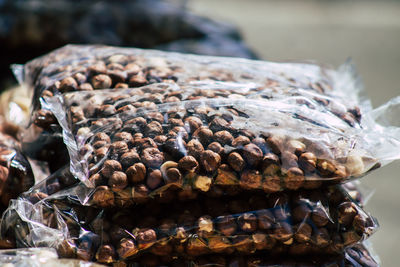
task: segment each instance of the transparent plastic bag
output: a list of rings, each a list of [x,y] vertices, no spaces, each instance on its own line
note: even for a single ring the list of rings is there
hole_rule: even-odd
[[[283,258],[277,257],[272,257],[269,255],[258,254],[251,256],[223,256],[219,255],[213,256],[208,255],[191,260],[175,259],[168,263],[168,266],[177,267],[186,267],[184,266],[201,267],[213,266],[218,267],[229,267],[233,266],[242,267],[376,267],[380,266],[377,260],[371,254],[368,246],[364,246],[364,243],[347,249],[342,255],[334,257],[316,255],[307,257],[287,257]],[[142,257],[135,262],[130,262],[129,265],[124,262],[119,262],[114,264],[115,267],[124,267],[129,266],[142,267],[149,266],[147,267],[166,266],[162,258],[148,255]]]
[[[172,259],[178,257],[191,259],[203,255],[221,254],[230,255],[249,255],[258,251],[271,255],[280,255],[287,254],[295,256],[308,255],[340,255],[347,248],[362,241],[372,234],[378,226],[376,220],[361,209],[339,185],[319,191],[309,190],[290,193],[262,194],[244,194],[232,197],[199,196],[195,199],[182,202],[170,201],[163,204],[155,201],[129,208],[119,209],[99,209],[81,205],[70,189],[64,192],[61,191],[34,204],[24,199],[14,200],[3,216],[1,231],[4,237],[15,236],[17,245],[30,247],[41,246],[55,247],[62,257],[77,258],[87,260],[96,260],[102,263],[110,263],[120,261],[129,261],[146,254]]]
[[[20,249],[0,250],[0,267],[49,267],[53,266],[66,267],[97,267],[104,266],[99,264],[69,259],[58,259],[58,256],[56,250],[51,248],[23,248],[25,249]]]
[[[12,137],[0,132],[0,212],[4,211],[7,207],[10,199],[18,198],[19,194],[29,189],[35,182],[31,166],[27,159],[20,151],[19,142]]]
[[[315,99],[352,125],[356,124],[360,119],[359,99],[360,87],[351,66],[347,64],[337,71],[313,64],[291,63],[278,63],[258,61],[235,58],[229,58],[187,55],[183,54],[131,48],[124,48],[101,46],[87,46],[68,45],[42,57],[36,59],[26,64],[21,72],[19,67],[17,76],[30,87],[34,89],[34,97],[33,101],[35,113],[32,121],[37,125],[45,129],[56,123],[55,119],[52,113],[45,109],[41,109],[40,100],[61,93],[74,91],[116,88],[139,87],[144,85],[163,82],[174,83],[181,85],[190,83],[194,81],[218,81],[238,83],[253,83],[258,89],[274,87],[282,88],[291,87],[300,89],[314,95]],[[341,99],[340,105],[336,105],[334,99]]]
[[[253,90],[249,86],[225,83],[204,83],[181,86],[160,84],[133,89],[67,93],[47,100],[46,105],[56,116],[64,131],[64,139],[69,151],[71,162],[71,172],[89,187],[101,187],[101,194],[118,195],[122,190],[125,197],[133,199],[136,191],[154,198],[170,187],[176,187],[180,190],[191,190],[207,192],[215,187],[242,190],[263,191],[267,193],[304,188],[310,189],[358,178],[388,162],[399,156],[399,135],[391,136],[392,130],[385,133],[378,138],[373,123],[353,127],[322,105],[304,95],[288,93],[279,97],[268,98],[265,90]],[[85,198],[96,198],[96,193],[90,192]]]

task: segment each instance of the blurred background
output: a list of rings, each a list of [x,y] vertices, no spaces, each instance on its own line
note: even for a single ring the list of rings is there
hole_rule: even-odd
[[[173,0],[166,1],[154,0],[121,0],[115,1],[79,0],[0,0],[0,91],[16,82],[8,68],[10,63],[21,63],[67,43],[101,43],[113,45],[133,46],[204,54],[258,58],[274,61],[297,61],[312,60],[337,67],[350,57],[356,65],[368,95],[375,108],[400,94],[400,1],[332,0]],[[376,192],[367,204],[367,210],[380,220],[381,229],[370,239],[384,266],[397,266],[400,215],[400,163],[396,162],[377,171],[363,179],[363,184]]]

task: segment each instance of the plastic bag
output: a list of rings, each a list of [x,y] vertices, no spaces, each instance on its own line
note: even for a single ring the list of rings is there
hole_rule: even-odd
[[[250,255],[257,251],[273,255],[287,254],[296,256],[313,254],[328,255],[339,255],[347,248],[362,241],[372,234],[378,226],[375,220],[361,209],[340,186],[319,190],[302,191],[290,193],[262,194],[243,194],[234,197],[202,196],[183,202],[172,201],[161,203],[155,201],[129,208],[119,209],[98,209],[81,205],[71,190],[61,191],[34,204],[24,199],[14,200],[3,216],[1,231],[4,237],[14,236],[18,246],[32,247],[39,246],[55,247],[62,257],[78,258],[86,260],[96,260],[103,263],[134,260],[141,255],[149,254],[159,256],[171,260],[178,256],[182,258],[195,258],[202,255],[215,254],[235,254]]]
[[[53,266],[68,267],[99,267],[103,265],[75,260],[69,259],[58,259],[58,256],[56,250],[49,248],[26,248],[24,249],[0,250],[0,266],[3,267],[49,267]]]
[[[137,87],[154,83],[167,82],[181,85],[196,81],[221,81],[239,83],[254,83],[255,87],[260,88],[278,87],[279,88],[292,87],[301,89],[309,94],[326,107],[353,126],[360,120],[359,100],[358,95],[360,88],[357,81],[354,77],[354,72],[348,64],[338,71],[312,64],[288,63],[276,63],[233,58],[223,58],[188,55],[150,50],[143,50],[131,48],[121,48],[101,46],[86,46],[68,45],[40,58],[34,60],[25,65],[23,73],[17,73],[17,76],[29,86],[34,88],[34,107],[37,112],[34,116],[33,120],[35,124],[45,129],[56,122],[54,117],[48,110],[40,109],[39,99],[70,91],[116,88]],[[334,101],[337,97],[343,100],[338,105]]]
[[[133,195],[137,191],[155,198],[170,187],[176,187],[180,190],[207,192],[217,187],[248,191],[263,191],[267,193],[304,188],[317,188],[323,185],[339,183],[363,176],[368,172],[398,157],[399,136],[390,137],[391,131],[381,134],[376,132],[373,124],[354,127],[305,95],[291,94],[291,89],[283,90],[275,97],[267,98],[269,90],[256,90],[239,84],[204,82],[190,85],[159,84],[130,89],[67,93],[47,100],[46,105],[56,116],[64,130],[64,139],[70,154],[71,172],[89,187],[100,187],[103,194],[117,195],[121,192],[135,203]],[[81,198],[96,197],[92,192]]]
[[[4,211],[7,207],[10,199],[18,198],[19,194],[29,189],[35,182],[30,164],[25,156],[20,151],[19,144],[13,137],[0,133],[0,212]]]
[[[314,256],[310,256],[306,258],[302,257],[296,257],[274,258],[268,255],[261,254],[250,256],[220,256],[222,255],[212,256],[208,255],[191,260],[176,259],[171,261],[168,266],[176,267],[181,266],[204,267],[208,266],[223,267],[233,266],[242,267],[334,267],[376,267],[380,266],[378,262],[370,252],[368,246],[360,245],[356,245],[356,246],[346,249],[343,255],[332,257],[326,256],[322,257]],[[151,255],[140,258],[137,262],[128,264],[129,266],[144,267],[166,266],[162,263],[164,259]],[[125,262],[119,262],[112,265],[116,267],[124,267],[128,266]]]

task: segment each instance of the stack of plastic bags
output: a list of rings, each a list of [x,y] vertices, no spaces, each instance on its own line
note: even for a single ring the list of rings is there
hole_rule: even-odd
[[[374,111],[364,97],[351,65],[345,64],[338,70],[312,64],[280,63],[188,55],[127,48],[70,45],[16,68],[17,76],[33,93],[32,109],[29,127],[22,132],[23,147],[29,157],[46,161],[52,174],[11,202],[2,219],[1,237],[17,247],[43,247],[56,249],[60,258],[72,258],[117,266],[206,266],[378,266],[363,242],[379,228],[376,219],[363,210],[363,196],[349,182],[400,157],[400,128],[387,124],[400,99],[395,99]]]

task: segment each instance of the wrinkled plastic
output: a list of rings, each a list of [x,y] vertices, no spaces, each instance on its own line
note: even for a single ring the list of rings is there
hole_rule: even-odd
[[[316,256],[310,256],[306,258],[298,257],[275,258],[268,255],[258,254],[251,256],[209,256],[209,255],[190,260],[175,259],[168,263],[168,266],[179,267],[189,266],[198,267],[214,266],[219,267],[229,267],[233,266],[242,267],[376,267],[380,266],[379,262],[371,255],[370,248],[362,244],[346,249],[342,255],[336,257]],[[162,258],[152,256],[143,257],[134,263],[130,263],[129,266],[144,267],[145,266],[164,266]],[[124,267],[128,266],[125,262],[120,262],[113,265],[117,267]]]
[[[55,249],[49,248],[23,248],[25,249],[20,249],[0,250],[0,267],[49,267],[53,266],[68,267],[97,267],[104,266],[99,264],[93,263],[70,259],[58,259],[58,255]]]
[[[18,198],[19,194],[29,189],[35,182],[31,166],[27,159],[20,151],[19,143],[12,137],[0,132],[0,212],[4,211],[7,207],[10,199]]]
[[[259,252],[275,255],[287,254],[296,256],[305,255],[339,255],[348,247],[352,246],[368,238],[378,227],[376,220],[361,209],[339,185],[319,192],[311,190],[290,193],[262,194],[242,194],[236,197],[202,196],[183,202],[167,201],[161,203],[154,201],[147,204],[125,209],[98,209],[80,205],[77,197],[73,195],[71,190],[61,191],[34,204],[26,199],[14,200],[3,216],[1,231],[4,237],[15,236],[17,246],[27,247],[46,246],[56,248],[62,257],[77,258],[105,263],[134,260],[138,257],[149,254],[172,259],[177,256],[184,258],[195,258],[202,255],[217,254],[237,254],[248,255]]]
[[[182,86],[166,83],[128,89],[68,93],[47,100],[45,105],[54,113],[63,129],[64,141],[69,151],[71,162],[71,172],[89,187],[97,187],[116,194],[120,191],[133,192],[125,195],[131,198],[135,191],[139,190],[155,198],[169,187],[207,192],[215,187],[221,188],[232,187],[243,191],[262,190],[267,193],[304,188],[311,189],[326,185],[344,182],[354,178],[358,178],[392,160],[400,147],[399,137],[391,131],[377,138],[372,124],[355,126],[348,123],[303,91],[289,88],[277,90],[278,94],[274,97],[274,89],[258,89],[246,84],[201,82]]]
[[[188,55],[150,50],[143,50],[131,48],[121,48],[102,46],[86,46],[68,45],[40,58],[33,60],[24,66],[24,80],[29,86],[34,88],[34,108],[38,111],[33,118],[34,123],[43,128],[48,128],[51,124],[56,123],[51,113],[40,108],[39,99],[70,91],[116,88],[136,87],[154,83],[167,82],[181,85],[196,81],[219,81],[239,83],[253,83],[255,87],[260,88],[280,87],[281,88],[290,87],[302,89],[312,96],[315,92],[315,99],[325,105],[334,113],[354,126],[360,118],[358,95],[360,91],[359,81],[355,78],[354,70],[348,65],[337,71],[312,64],[290,63],[276,63],[233,58],[224,58]],[[329,103],[336,98],[343,99],[338,106],[335,101]]]

